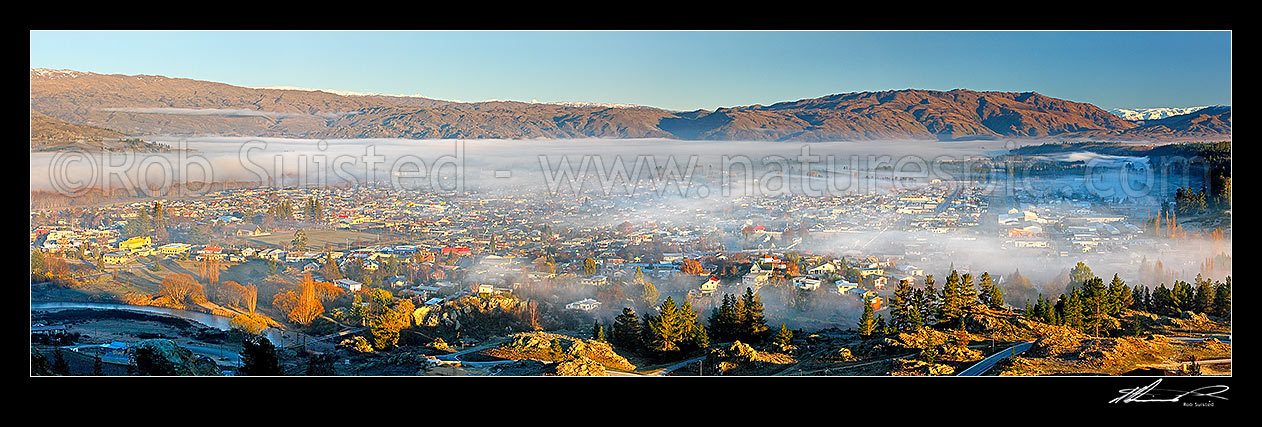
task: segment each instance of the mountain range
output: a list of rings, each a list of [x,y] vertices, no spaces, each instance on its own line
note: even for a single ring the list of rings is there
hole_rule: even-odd
[[[1202,109],[1207,108],[1207,106],[1181,108],[1177,107],[1171,108],[1167,107],[1153,108],[1145,108],[1127,109],[1117,108],[1108,110],[1112,113],[1127,120],[1134,121],[1157,120],[1179,115],[1183,115],[1192,113]]]
[[[457,102],[418,97],[282,88],[250,88],[206,81],[146,75],[110,75],[64,70],[31,69],[30,99],[33,121],[36,113],[70,124],[101,128],[134,137],[201,135],[316,138],[501,139],[564,138],[662,138],[696,140],[813,141],[875,140],[942,140],[1024,138],[1155,140],[1188,139],[1230,139],[1230,107],[1214,107],[1141,123],[1130,121],[1090,104],[1048,97],[1035,92],[899,90],[849,93],[771,104],[679,112],[641,106],[583,103],[534,103],[511,101]]]

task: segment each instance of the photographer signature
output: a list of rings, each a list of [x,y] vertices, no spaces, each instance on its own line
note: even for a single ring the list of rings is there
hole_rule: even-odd
[[[1218,395],[1230,389],[1225,385],[1208,386],[1189,391],[1184,391],[1155,388],[1163,381],[1159,379],[1145,387],[1131,388],[1119,390],[1122,394],[1108,403],[1157,402],[1179,402],[1182,398],[1190,396],[1195,397],[1215,398],[1224,400],[1228,398]]]

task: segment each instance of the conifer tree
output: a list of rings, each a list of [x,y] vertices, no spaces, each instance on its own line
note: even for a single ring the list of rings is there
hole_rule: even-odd
[[[1215,295],[1213,300],[1214,314],[1219,317],[1228,317],[1231,313],[1231,277],[1227,276],[1224,283],[1217,283],[1215,287]]]
[[[603,342],[607,340],[604,333],[604,328],[600,325],[599,321],[594,321],[592,332],[592,340]]]
[[[987,307],[996,308],[992,302],[993,295],[995,291],[995,287],[992,279],[988,272],[983,272],[979,279],[978,286],[979,291],[978,294],[979,303]]]
[[[927,325],[936,321],[936,314],[938,311],[939,296],[935,287],[935,282],[932,274],[925,276],[925,286],[921,294],[921,299],[918,303],[921,314],[922,323]]]
[[[973,277],[971,273],[966,273],[961,278],[958,295],[962,311],[961,316],[966,312],[971,310],[979,304],[979,300],[976,288],[974,286]]]
[[[893,298],[890,305],[891,317],[891,322],[894,328],[901,330],[908,330],[911,326],[911,312],[918,310],[914,304],[915,293],[911,286],[906,282],[900,281],[895,290]]]
[[[782,323],[781,327],[776,335],[775,340],[776,344],[782,347],[786,347],[790,346],[792,341],[793,335],[792,331],[788,330],[785,324]]]
[[[876,328],[876,324],[870,299],[864,299],[864,310],[860,318],[858,325],[858,332],[860,336],[865,338],[870,337]]]
[[[1083,331],[1089,331],[1095,336],[1099,336],[1100,329],[1104,324],[1108,316],[1107,297],[1108,291],[1103,282],[1103,280],[1097,277],[1093,277],[1084,284],[1084,288],[1082,304],[1083,314]]]
[[[641,333],[640,322],[634,310],[628,307],[624,307],[622,314],[615,318],[614,333],[615,345],[622,348],[633,351],[638,350],[641,346]]]
[[[769,328],[766,323],[764,308],[759,295],[753,292],[752,288],[747,288],[745,294],[741,297],[742,314],[740,317],[742,330],[741,333],[743,341],[751,343],[758,343],[763,341]]]
[[[952,270],[945,283],[942,290],[941,303],[938,317],[940,322],[953,322],[960,318],[962,314],[962,305],[960,299],[960,278],[957,271]]]

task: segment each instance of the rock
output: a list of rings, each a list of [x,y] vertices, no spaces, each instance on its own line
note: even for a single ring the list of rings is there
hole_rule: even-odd
[[[556,364],[554,375],[563,376],[606,376],[607,374],[604,366],[588,358],[579,356]]]
[[[146,339],[135,344],[131,350],[135,355],[138,371],[144,375],[169,376],[217,376],[223,374],[214,361],[203,356],[199,356],[167,339]]]

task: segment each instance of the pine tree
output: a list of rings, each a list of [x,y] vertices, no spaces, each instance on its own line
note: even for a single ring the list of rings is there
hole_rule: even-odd
[[[753,292],[752,288],[747,288],[746,292],[742,298],[742,314],[740,317],[742,329],[741,333],[742,341],[749,343],[759,343],[763,341],[769,328],[766,323],[764,308],[759,295]]]
[[[858,324],[858,332],[860,336],[865,338],[870,337],[875,330],[876,326],[873,311],[870,299],[864,299],[864,310]]]
[[[104,376],[102,361],[99,355],[94,356],[93,370],[92,375],[95,376]]]
[[[599,321],[594,321],[592,332],[592,339],[596,341],[605,342],[606,338],[604,332],[604,328],[600,325]]]
[[[1083,313],[1084,317],[1083,329],[1092,332],[1094,336],[1099,336],[1100,329],[1104,324],[1108,316],[1108,309],[1107,305],[1108,295],[1108,290],[1105,286],[1102,279],[1097,277],[1093,277],[1084,284],[1083,301]]]
[[[960,277],[957,271],[952,270],[946,281],[942,290],[941,303],[938,317],[940,321],[946,323],[953,322],[961,318],[963,308],[960,299]]]
[[[959,286],[958,296],[962,311],[961,316],[966,312],[970,311],[979,304],[979,300],[976,288],[974,286],[973,277],[971,273],[967,273],[962,276]]]
[[[1218,283],[1215,287],[1215,295],[1213,301],[1214,305],[1213,313],[1219,317],[1228,317],[1231,313],[1231,277],[1227,275],[1225,283]]]
[[[1022,311],[1022,315],[1023,319],[1028,320],[1034,320],[1034,314],[1028,298],[1025,301],[1024,306]]]
[[[615,345],[625,349],[635,351],[642,347],[640,321],[632,308],[624,307],[622,314],[615,318],[614,335]]]
[[[923,324],[930,324],[937,320],[935,315],[938,311],[938,306],[939,300],[937,291],[935,288],[935,282],[932,274],[925,276],[925,286],[922,293],[922,299],[919,303],[919,307]]]
[[[1210,281],[1201,278],[1201,275],[1198,274],[1196,278],[1196,284],[1193,308],[1197,313],[1206,313],[1211,311],[1213,307],[1214,290]]]
[[[710,330],[716,340],[720,342],[729,342],[736,339],[739,324],[738,315],[735,306],[736,302],[735,297],[729,294],[724,294],[721,305],[712,309],[712,313],[709,319],[710,326]]]
[[[277,376],[282,374],[279,365],[279,360],[275,348],[269,339],[256,335],[248,337],[244,342],[240,354],[242,365],[239,372],[243,375],[250,376]]]
[[[893,298],[890,305],[891,313],[891,322],[894,328],[901,330],[906,330],[911,328],[911,312],[918,310],[914,304],[915,293],[908,282],[900,281],[895,290]]]
[[[979,303],[987,307],[996,308],[993,304],[992,299],[995,291],[995,287],[992,279],[988,272],[983,272],[979,279],[978,286],[979,291],[978,294]]]
[[[792,342],[793,334],[790,330],[787,329],[786,325],[782,323],[781,327],[776,335],[775,339],[775,343],[782,347],[782,348],[790,346]]]
[[[1060,317],[1063,324],[1081,332],[1084,326],[1082,300],[1080,292],[1076,288],[1071,291],[1069,296],[1064,301],[1064,305],[1061,311]]]
[[[62,351],[59,346],[54,352],[54,360],[52,365],[52,369],[53,373],[60,375],[69,375],[69,370],[68,365],[64,358]]]

